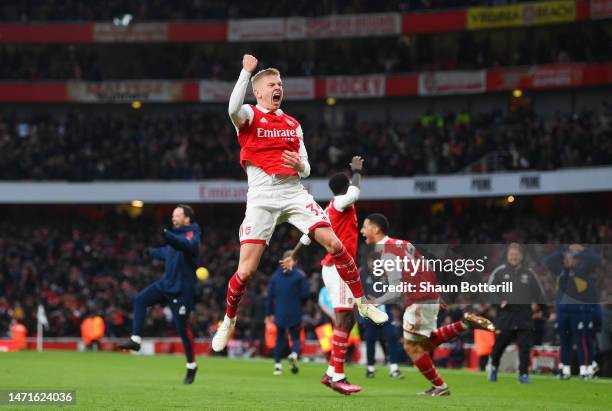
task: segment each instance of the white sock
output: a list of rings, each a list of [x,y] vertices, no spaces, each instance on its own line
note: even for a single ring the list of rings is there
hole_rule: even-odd
[[[228,323],[232,324],[236,322],[236,317],[232,318],[230,318],[226,315],[225,314],[224,321],[225,322],[230,322]]]
[[[571,373],[571,369],[569,365],[563,365],[562,370],[563,374],[566,375],[570,375]]]
[[[187,363],[186,365],[187,369],[192,369],[192,370],[197,368],[197,366],[196,362],[190,362],[192,363]]]
[[[372,366],[368,365],[367,368],[368,371],[371,372],[375,372],[375,366]]]
[[[280,363],[275,363],[275,368],[280,369],[282,369],[282,364]]]
[[[393,373],[399,370],[399,368],[398,364],[394,363],[392,364],[390,364],[390,373]]]
[[[142,338],[140,336],[132,335],[130,338],[132,341],[138,344],[141,344],[142,342]]]
[[[580,373],[581,377],[582,375],[586,375],[588,371],[586,365],[580,365]]]
[[[329,364],[326,373],[326,375],[331,378],[334,375],[335,369],[333,366],[330,365]]]
[[[592,365],[588,365],[587,368],[587,374],[591,375],[595,373],[593,371],[593,367]]]
[[[336,382],[346,378],[344,373],[335,373],[334,371],[334,374],[332,378],[333,382]]]
[[[434,386],[437,388],[443,389],[448,388],[447,384],[445,383],[439,386]]]

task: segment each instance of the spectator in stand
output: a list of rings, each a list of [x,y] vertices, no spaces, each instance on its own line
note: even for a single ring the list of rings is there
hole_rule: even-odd
[[[313,176],[323,177],[337,171],[355,152],[367,154],[369,175],[411,176],[417,174],[455,173],[460,171],[549,170],[561,168],[612,164],[612,140],[609,136],[612,125],[607,116],[592,112],[569,116],[560,116],[548,121],[517,113],[504,114],[498,111],[475,114],[464,111],[442,114],[428,110],[417,122],[392,121],[386,124],[373,121],[360,121],[357,113],[347,113],[353,120],[338,128],[324,123],[310,127],[309,144]],[[0,179],[68,180],[75,181],[108,180],[197,180],[215,178],[244,178],[236,157],[234,132],[222,113],[195,111],[126,114],[109,111],[84,112],[72,111],[50,114],[19,115],[0,111]],[[198,161],[205,156],[211,160],[205,162]]]
[[[410,38],[395,36],[353,39],[337,38],[332,41],[318,40],[309,42],[307,47],[300,47],[301,40],[246,44],[240,43],[210,43],[164,44],[138,48],[123,43],[87,45],[77,44],[67,45],[49,44],[0,45],[0,79],[37,81],[52,80],[84,80],[89,81],[143,79],[180,79],[233,80],[230,73],[240,69],[235,56],[252,49],[260,58],[262,65],[278,67],[287,77],[346,75],[384,74],[455,70],[474,70],[536,65],[578,63],[606,63],[612,59],[612,27],[609,23],[592,21],[585,25],[566,25],[533,27],[528,30],[513,31],[511,36],[504,30],[481,32],[419,34]],[[503,41],[504,48],[494,47]]]
[[[156,233],[151,228],[159,225],[168,210],[145,207],[141,217],[129,217],[125,207],[87,206],[74,207],[22,206],[3,206],[0,230],[0,336],[6,336],[14,312],[19,315],[23,324],[30,330],[36,330],[36,308],[39,302],[45,305],[50,326],[45,335],[51,337],[79,337],[79,327],[87,312],[104,312],[107,337],[123,336],[130,332],[132,300],[137,291],[157,279],[161,266],[154,266],[137,251],[151,246]],[[397,216],[397,231],[417,243],[428,244],[478,242],[482,244],[500,243],[509,239],[530,243],[566,243],[568,234],[589,244],[612,244],[612,221],[605,205],[609,202],[605,194],[571,196],[533,197],[534,203],[518,200],[515,207],[497,206],[489,201],[401,202],[387,205]],[[225,287],[238,251],[234,244],[236,228],[233,224],[245,210],[238,205],[217,206],[209,204],[195,210],[215,217],[215,224],[206,228],[207,235],[202,238],[201,255],[216,256],[207,263],[210,274],[208,281],[198,283],[195,306],[191,318],[195,338],[210,338],[224,309]],[[294,245],[299,236],[280,225],[277,240],[262,261],[261,272],[272,272],[277,266],[277,256]],[[159,337],[175,336],[174,325],[169,321],[164,306],[156,306],[144,323],[143,334]],[[324,251],[315,249],[303,249],[302,266],[311,282],[311,294],[318,289],[320,278],[318,263]],[[255,324],[254,307],[269,279],[262,275],[247,294],[240,316],[247,323]],[[325,322],[313,296],[304,306],[304,325],[307,337],[315,339],[314,328]],[[601,338],[607,338],[609,329],[609,307],[605,307]],[[236,339],[247,339],[246,328],[237,330]],[[551,205],[550,212],[536,211],[549,200]],[[554,283],[543,283],[548,292],[553,291]],[[588,217],[584,213],[584,206],[587,202],[590,206]],[[601,288],[612,292],[608,281]],[[70,215],[70,227],[62,222]],[[489,309],[483,306],[479,314]]]
[[[486,5],[500,5],[509,3],[509,0],[393,0],[382,2],[367,0],[337,0],[318,2],[303,0],[296,0],[289,3],[268,1],[255,3],[243,0],[239,0],[228,3],[218,0],[177,0],[164,2],[147,0],[135,3],[117,1],[103,2],[41,0],[39,1],[15,2],[0,7],[0,21],[33,21],[108,20],[129,13],[137,20],[200,20],[281,16],[305,16],[310,17],[334,14],[342,14],[420,11]]]

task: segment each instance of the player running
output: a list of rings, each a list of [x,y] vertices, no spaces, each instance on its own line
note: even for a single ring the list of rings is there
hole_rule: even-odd
[[[401,282],[416,284],[416,293],[404,293],[405,305],[405,310],[403,318],[404,342],[405,351],[424,377],[432,383],[432,387],[428,390],[417,394],[425,396],[446,396],[451,394],[447,385],[439,375],[428,352],[439,345],[452,339],[471,328],[476,328],[494,331],[495,327],[489,320],[471,313],[465,312],[462,320],[436,329],[437,317],[440,306],[440,299],[438,294],[434,292],[419,292],[418,284],[425,281],[436,285],[437,280],[434,272],[426,269],[415,273],[391,271],[386,271],[389,285],[397,285]],[[381,258],[402,259],[406,256],[411,259],[418,259],[422,256],[409,241],[391,238],[386,235],[389,228],[388,220],[384,215],[376,213],[368,216],[364,221],[361,230],[367,244],[376,245],[377,251],[382,253]],[[400,293],[388,292],[376,301],[384,303],[400,298]]]
[[[119,345],[119,349],[139,351],[142,343],[141,332],[145,317],[147,307],[162,303],[168,303],[172,311],[172,319],[182,341],[187,361],[187,373],[184,380],[184,384],[193,384],[196,375],[197,367],[194,356],[193,335],[188,325],[189,314],[193,306],[197,281],[195,273],[199,265],[200,251],[200,239],[201,231],[199,225],[194,222],[194,213],[191,207],[180,203],[173,211],[172,216],[173,229],[163,229],[163,236],[167,244],[159,248],[151,248],[147,250],[151,257],[165,262],[165,268],[164,277],[140,291],[135,298],[134,306],[132,336],[128,341]]]
[[[346,357],[349,334],[355,322],[353,310],[356,301],[349,287],[341,278],[337,269],[332,255],[329,252],[321,262],[323,280],[331,298],[335,319],[332,341],[332,352],[330,356],[328,368],[321,381],[325,385],[338,392],[347,395],[361,391],[361,387],[349,383],[344,372],[344,365]],[[361,173],[364,160],[358,156],[354,156],[350,164],[352,175],[351,181],[344,173],[337,173],[329,179],[329,187],[335,195],[325,210],[328,216],[333,230],[345,246],[352,259],[356,259],[358,240],[358,224],[355,203],[358,199],[360,192]],[[300,249],[305,245],[309,245],[311,241],[308,235],[303,235],[290,257],[285,258],[281,263],[286,271],[293,267]]]
[[[243,58],[243,68],[230,97],[228,110],[230,118],[236,129],[240,146],[240,162],[246,172],[248,181],[247,205],[244,219],[239,229],[240,253],[238,268],[228,283],[226,315],[212,342],[213,350],[219,352],[225,348],[235,325],[238,306],[248,282],[259,265],[260,259],[278,223],[289,222],[305,234],[309,234],[330,253],[340,275],[355,296],[360,313],[376,323],[382,323],[388,320],[388,316],[366,302],[358,272],[353,258],[332,230],[326,214],[300,183],[300,177],[307,177],[311,171],[303,139],[302,128],[297,120],[283,112],[280,108],[283,97],[283,87],[279,71],[272,68],[261,70],[254,75],[258,61],[254,56],[246,54]],[[243,104],[250,78],[257,105]]]

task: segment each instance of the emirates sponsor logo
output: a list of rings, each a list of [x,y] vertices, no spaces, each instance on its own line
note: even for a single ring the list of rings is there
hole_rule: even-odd
[[[267,129],[257,128],[257,138],[274,138],[293,137],[297,137],[297,133],[295,129]]]

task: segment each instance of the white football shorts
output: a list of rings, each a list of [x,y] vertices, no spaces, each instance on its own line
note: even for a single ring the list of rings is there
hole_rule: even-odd
[[[419,341],[430,337],[432,332],[437,328],[437,317],[440,307],[439,303],[433,302],[429,303],[415,303],[406,307],[403,317],[403,335],[406,340],[413,341]]]

